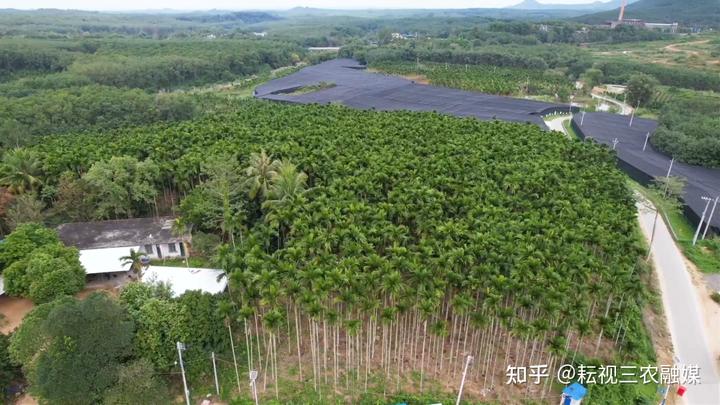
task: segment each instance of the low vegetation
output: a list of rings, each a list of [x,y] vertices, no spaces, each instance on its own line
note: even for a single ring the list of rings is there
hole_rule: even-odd
[[[508,68],[493,66],[464,65],[432,63],[415,64],[409,63],[381,63],[371,65],[372,68],[389,73],[405,75],[419,75],[427,79],[432,84],[448,87],[500,95],[513,95],[517,96],[534,95],[554,95],[560,99],[566,101],[573,90],[573,83],[563,74],[557,72],[515,68]]]
[[[720,117],[717,113],[720,109],[720,97],[709,95],[697,95],[692,97],[676,97],[671,102],[667,102],[661,107],[660,126],[651,139],[652,144],[668,154],[688,163],[708,167],[720,167],[720,138],[717,134],[717,128],[720,128]]]

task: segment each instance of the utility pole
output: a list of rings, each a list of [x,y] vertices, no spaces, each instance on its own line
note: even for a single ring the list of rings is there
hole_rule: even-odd
[[[176,346],[178,353],[181,370],[185,396],[186,400],[186,405],[191,405],[190,401],[189,392],[186,379],[183,361],[182,356],[182,351],[185,350],[185,345],[180,342],[176,342]]]
[[[631,113],[631,119],[630,117],[629,127],[632,127],[633,122],[636,109],[639,109],[640,104],[639,100],[636,107],[636,108],[633,109]]]
[[[704,240],[707,234],[708,230],[711,225],[712,219],[713,218],[716,207],[720,198],[720,196],[718,196],[717,198],[716,196],[714,203],[713,202],[713,207],[709,216],[702,238]]]
[[[462,395],[468,369],[469,365],[473,360],[473,356],[469,355],[468,355],[466,359],[466,360],[463,373],[458,395],[456,402],[456,405],[459,405],[461,400]]]
[[[220,393],[216,366],[215,353],[213,352],[211,353],[212,357],[212,362],[213,366],[214,378],[216,390],[216,393],[219,397]]]
[[[642,150],[643,151],[647,150],[646,149],[647,144],[650,136],[650,132],[647,132],[644,143]]]
[[[237,364],[236,353],[234,347],[234,340],[230,323],[228,321],[229,338],[230,336],[231,347],[233,356],[234,368],[235,366],[236,379],[238,387],[238,394],[242,391],[240,383],[238,368]]]
[[[706,205],[704,209],[698,225],[698,227],[695,233],[693,238],[692,245],[695,246],[701,229],[705,218],[706,213],[710,203],[713,200],[709,197],[703,196],[700,198],[705,201],[706,201]]]
[[[256,370],[251,370],[249,375],[251,388],[252,390],[253,397],[256,405],[259,405],[256,386],[256,380],[258,376],[258,371]]]
[[[647,261],[649,260],[652,252],[652,245],[653,245],[657,222],[659,214],[659,207],[655,207],[656,212],[651,233],[651,238],[649,244],[646,260]],[[663,199],[666,197],[669,186],[669,179],[670,175],[674,162],[674,156],[671,160],[668,171],[666,177],[666,183],[663,192]]]

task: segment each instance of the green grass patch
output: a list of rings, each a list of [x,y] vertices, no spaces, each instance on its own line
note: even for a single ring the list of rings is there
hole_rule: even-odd
[[[699,240],[695,246],[691,245],[696,229],[687,219],[680,210],[669,205],[655,196],[649,189],[632,180],[629,180],[630,187],[639,192],[646,198],[650,200],[655,206],[660,208],[662,214],[672,231],[684,255],[701,271],[705,273],[720,273],[720,239],[716,237],[711,239]]]
[[[212,266],[209,260],[203,257],[195,257],[183,258],[152,259],[150,262],[151,265],[156,266],[179,267],[188,267],[207,268],[211,268]]]
[[[577,133],[573,127],[572,124],[572,120],[568,120],[564,122],[563,123],[563,127],[565,130],[568,136],[572,139],[580,139],[579,135]]]

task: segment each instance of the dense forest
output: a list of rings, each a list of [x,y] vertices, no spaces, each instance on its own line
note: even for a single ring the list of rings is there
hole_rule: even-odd
[[[717,132],[720,127],[720,96],[705,96],[703,97],[676,97],[674,101],[662,106],[660,122],[660,127],[651,139],[653,145],[670,155],[689,163],[710,167],[720,167],[720,137]]]
[[[23,145],[36,141],[37,137],[55,133],[74,132],[92,129],[109,129],[155,122],[189,119],[211,108],[217,101],[211,97],[198,97],[186,91],[175,91],[220,82],[232,82],[262,74],[300,62],[305,53],[299,46],[284,42],[249,40],[213,40],[93,39],[71,40],[49,39],[10,39],[0,39],[0,142],[7,147]]]

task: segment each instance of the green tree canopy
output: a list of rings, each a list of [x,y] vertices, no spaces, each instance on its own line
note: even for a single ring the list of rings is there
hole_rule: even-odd
[[[27,257],[15,262],[5,269],[4,276],[6,292],[11,295],[27,297],[37,303],[47,302],[63,295],[73,295],[82,290],[85,284],[85,272],[80,263],[78,249],[66,247],[59,242],[36,247]]]
[[[103,403],[106,405],[118,405],[159,404],[166,403],[170,397],[166,384],[161,378],[157,376],[151,363],[145,359],[139,359],[123,365],[119,367],[117,384],[105,393]]]
[[[43,212],[44,208],[44,204],[38,200],[35,193],[25,193],[16,198],[6,212],[6,220],[10,229],[15,229],[17,226],[28,223],[43,223],[45,216]]]
[[[24,224],[19,226],[10,234],[6,237],[0,247],[0,268],[5,268],[13,263],[26,257],[38,247],[46,245],[59,243],[59,239],[56,232],[39,224]]]
[[[135,158],[127,156],[116,156],[108,160],[95,163],[83,177],[94,190],[94,199],[96,203],[95,217],[99,219],[132,217],[149,211],[157,193],[155,185],[159,179],[159,167],[150,160],[140,162]]]
[[[4,398],[7,389],[14,380],[21,376],[20,370],[16,363],[10,358],[9,349],[10,337],[4,334],[0,334],[0,398]]]
[[[657,79],[647,74],[641,73],[631,75],[627,83],[628,101],[631,105],[636,107],[639,105],[646,105],[651,99],[658,83]]]
[[[134,325],[120,305],[104,294],[96,293],[84,300],[66,299],[39,306],[29,316],[30,321],[21,325],[11,344],[11,354],[15,360],[21,363],[30,383],[32,394],[49,403],[60,404],[93,404],[100,400],[108,388],[116,384],[121,364],[131,355]]]
[[[91,197],[92,193],[92,188],[85,179],[79,178],[75,173],[67,171],[61,174],[58,183],[56,192],[54,196],[53,213],[61,222],[80,222],[87,221],[93,218],[93,213],[95,206]]]

